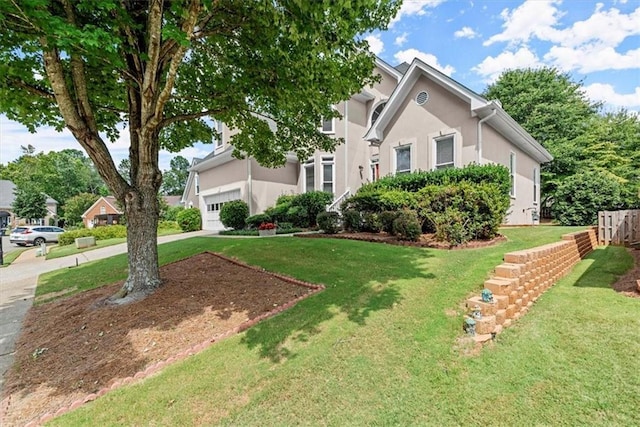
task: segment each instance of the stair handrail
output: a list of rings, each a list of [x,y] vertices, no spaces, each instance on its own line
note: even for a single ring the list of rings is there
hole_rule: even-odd
[[[332,202],[327,209],[328,212],[338,212],[340,204],[347,198],[350,196],[350,188],[347,188],[346,191]]]

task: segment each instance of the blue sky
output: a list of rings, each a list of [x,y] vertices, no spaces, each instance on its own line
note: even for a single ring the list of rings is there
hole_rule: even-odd
[[[640,112],[640,0],[613,0],[609,1],[567,0],[405,0],[402,8],[387,30],[367,35],[371,50],[392,65],[418,57],[468,87],[480,93],[505,70],[518,68],[552,66],[569,73],[574,80],[583,82],[587,94],[593,101],[604,101],[606,110],[624,109]],[[47,128],[39,130],[37,134],[31,134],[22,126],[0,115],[0,162],[5,164],[20,156],[20,145],[32,144],[39,152],[81,147],[68,132],[59,133]],[[125,131],[122,136],[111,148],[116,164],[128,154],[128,138]],[[200,144],[178,153],[188,159],[206,156],[212,147]],[[160,169],[168,169],[172,153],[160,152]]]

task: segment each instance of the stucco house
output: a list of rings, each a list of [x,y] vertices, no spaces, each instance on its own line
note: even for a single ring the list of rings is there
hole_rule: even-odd
[[[16,217],[13,211],[13,205],[15,198],[16,185],[11,180],[0,180],[0,228],[9,228],[15,226],[29,223],[30,224],[49,224],[49,220],[56,220],[57,216],[57,210],[58,202],[54,199],[45,194],[46,198],[46,205],[47,213],[45,218],[40,218],[28,219]]]
[[[82,214],[82,218],[85,228],[92,228],[96,226],[118,224],[123,213],[118,207],[116,198],[112,196],[102,196]]]
[[[386,175],[449,167],[460,167],[473,163],[481,164],[494,163],[505,165],[511,172],[511,205],[506,223],[513,224],[537,224],[540,199],[539,173],[541,164],[552,160],[552,156],[502,109],[499,101],[489,101],[419,59],[394,67],[377,58],[374,72],[380,75],[381,81],[372,87],[366,87],[346,101],[335,106],[343,118],[323,122],[320,131],[345,140],[334,152],[318,152],[302,162],[290,155],[283,167],[275,169],[260,167],[253,158],[238,160],[231,156],[233,149],[229,142],[233,131],[220,122],[221,138],[214,142],[214,151],[203,159],[194,159],[182,200],[185,205],[198,207],[202,213],[204,230],[220,230],[224,228],[219,219],[219,210],[226,201],[241,199],[249,204],[251,214],[259,213],[273,204],[279,195],[323,189],[334,194],[334,207],[364,184]]]

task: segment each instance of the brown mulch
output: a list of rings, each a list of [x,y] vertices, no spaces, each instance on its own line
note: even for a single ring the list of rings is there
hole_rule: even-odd
[[[209,343],[250,326],[256,322],[294,304],[298,300],[322,288],[242,264],[211,253],[201,254],[160,267],[164,286],[142,301],[120,306],[107,306],[102,302],[122,287],[122,282],[81,293],[72,297],[33,307],[26,317],[21,335],[17,343],[14,366],[7,374],[0,417],[0,426],[22,425],[85,399],[88,395],[106,392],[105,388],[131,381],[133,376],[139,377],[141,372],[160,365],[184,351],[184,358],[190,348],[200,350]]]
[[[613,289],[629,297],[640,298],[640,289],[638,289],[638,282],[640,279],[640,249],[626,249],[634,259],[634,267],[625,274],[619,278],[617,282],[612,285]]]
[[[422,234],[417,242],[400,240],[397,237],[385,232],[375,233],[360,232],[354,233],[341,232],[337,234],[325,234],[321,233],[309,234],[296,234],[295,237],[310,238],[330,238],[354,240],[405,246],[445,249],[468,249],[479,248],[493,245],[499,242],[506,241],[506,237],[499,235],[493,239],[489,240],[475,240],[459,245],[453,245],[448,242],[437,241],[434,234]]]

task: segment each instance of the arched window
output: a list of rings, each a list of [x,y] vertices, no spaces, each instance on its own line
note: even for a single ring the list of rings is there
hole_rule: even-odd
[[[373,125],[377,120],[384,108],[386,104],[386,102],[381,102],[383,103],[378,104],[374,110],[371,117],[371,125]]]

